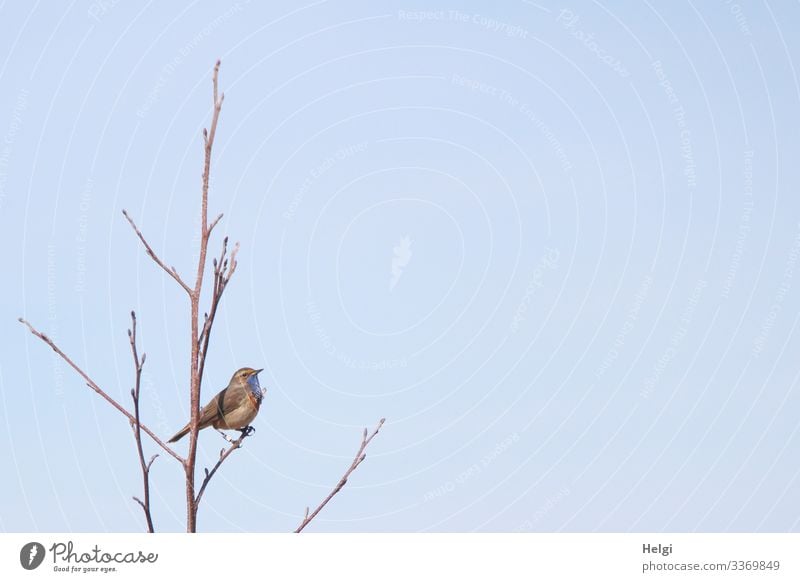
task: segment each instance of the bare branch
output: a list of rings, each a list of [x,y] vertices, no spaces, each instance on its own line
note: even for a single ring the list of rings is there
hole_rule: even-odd
[[[197,446],[197,437],[199,429],[200,395],[207,347],[214,316],[221,292],[215,291],[208,317],[203,326],[202,339],[199,327],[199,307],[206,263],[208,244],[211,232],[221,217],[217,217],[209,226],[208,219],[208,198],[212,151],[223,100],[224,96],[218,94],[218,79],[221,62],[218,60],[215,65],[212,78],[213,88],[213,110],[210,130],[203,130],[204,146],[204,163],[202,177],[201,206],[201,220],[200,247],[194,288],[189,292],[191,304],[191,351],[190,408],[191,412],[189,449],[185,463],[187,518],[187,531],[192,532],[196,531],[196,517],[199,495],[196,498],[194,489]]]
[[[143,244],[148,255],[165,271],[191,296],[192,291],[182,279],[174,267],[167,267],[165,263],[157,256],[141,232],[127,212],[127,211],[123,209],[123,214]]]
[[[207,468],[204,469],[205,477],[195,500],[195,506],[198,507],[205,490],[209,482],[224,461],[237,449],[241,447],[244,439],[251,433],[245,430],[239,438],[231,442],[230,447],[221,450],[219,459],[211,470]]]
[[[208,229],[209,235],[215,226],[216,226],[223,216],[222,212],[209,224],[209,225]]]
[[[368,435],[367,429],[365,427],[362,437],[362,442],[350,466],[334,488],[328,495],[310,515],[307,507],[304,518],[294,533],[300,533],[317,515],[327,504],[346,484],[349,477],[364,460],[366,458],[365,449],[377,434],[385,422],[385,418],[382,418],[377,425],[371,434]]]
[[[145,433],[149,436],[163,449],[179,462],[183,463],[185,461],[179,455],[168,446],[146,426],[137,422],[136,418],[106,393],[51,340],[48,336],[34,328],[28,321],[22,318],[18,318],[19,322],[27,326],[30,332],[39,338],[47,344],[71,367],[83,378],[88,386],[102,397],[121,413],[126,416],[131,423],[138,424]]]
[[[147,469],[149,473],[150,468],[157,457],[159,457],[159,455],[157,454],[153,454],[151,458],[147,464]]]
[[[207,339],[210,334],[210,330],[213,324],[217,306],[222,293],[220,289],[221,282],[220,271],[220,266],[225,260],[228,239],[226,236],[223,240],[222,249],[219,259],[214,258],[212,264],[213,264],[214,286],[212,292],[210,311],[204,314],[204,324],[197,340],[198,346],[201,350],[200,355],[202,369],[202,361],[204,358],[204,352],[202,349],[204,342],[207,346]]]
[[[145,460],[141,438],[141,430],[139,404],[139,400],[141,381],[141,376],[146,354],[139,358],[136,341],[136,318],[135,311],[131,311],[131,317],[132,325],[128,332],[135,369],[135,385],[131,392],[134,405],[134,411],[135,421],[132,425],[142,472],[144,501],[138,500],[144,512],[149,534],[154,532],[154,528],[150,505],[150,493],[149,474],[151,466],[157,455],[153,456],[148,464]]]
[[[205,315],[203,327],[198,337],[198,364],[199,376],[202,381],[209,344],[211,331],[222,296],[236,266],[236,254],[240,245],[236,243],[230,257],[227,259],[227,250],[228,238],[224,237],[219,258],[213,259],[213,288],[210,309]]]

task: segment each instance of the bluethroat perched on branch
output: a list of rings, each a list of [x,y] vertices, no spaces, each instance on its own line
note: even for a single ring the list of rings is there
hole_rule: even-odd
[[[262,369],[244,368],[240,369],[234,373],[227,387],[222,390],[206,405],[201,409],[198,424],[199,430],[211,426],[220,430],[241,430],[243,434],[250,434],[254,429],[249,425],[255,418],[259,410],[263,396],[257,375]],[[172,443],[177,441],[190,432],[190,421],[167,442]]]

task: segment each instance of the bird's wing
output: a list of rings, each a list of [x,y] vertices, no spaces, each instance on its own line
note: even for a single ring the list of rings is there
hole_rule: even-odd
[[[216,420],[223,417],[227,413],[236,409],[240,406],[246,398],[246,391],[240,387],[232,387],[228,386],[221,391],[201,410],[200,426],[207,426]]]
[[[225,410],[225,400],[228,392],[228,388],[225,388],[212,398],[201,410],[199,424],[202,427],[208,426],[215,420],[221,417],[221,412]]]
[[[224,394],[221,399],[222,405],[222,410],[226,413],[230,412],[239,408],[247,398],[247,390],[239,386],[234,387],[227,387],[220,395]]]

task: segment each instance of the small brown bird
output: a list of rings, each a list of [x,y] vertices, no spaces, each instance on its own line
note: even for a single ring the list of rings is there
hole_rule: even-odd
[[[248,434],[253,429],[249,425],[255,418],[259,410],[263,395],[257,376],[263,369],[255,369],[244,367],[234,373],[227,387],[222,390],[206,405],[201,409],[198,424],[200,430],[212,426],[217,429],[226,430],[236,429]],[[188,423],[167,442],[171,443],[178,441],[190,431],[190,423]]]

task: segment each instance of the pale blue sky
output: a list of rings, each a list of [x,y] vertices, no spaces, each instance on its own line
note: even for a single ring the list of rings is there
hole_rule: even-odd
[[[125,330],[131,308],[139,313],[141,349],[148,353],[142,397],[142,421],[166,438],[187,421],[188,307],[182,291],[147,258],[120,213],[127,208],[163,258],[189,278],[195,263],[203,128],[210,118],[210,72],[215,59],[222,58],[221,86],[226,96],[214,159],[210,213],[226,213],[211,246],[217,250],[223,233],[241,242],[240,264],[220,310],[206,375],[205,402],[242,366],[265,367],[260,380],[269,389],[252,438],[225,465],[206,493],[198,524],[202,531],[287,531],[332,487],[356,450],[362,428],[388,418],[365,463],[310,529],[322,531],[792,531],[800,530],[800,390],[797,366],[800,259],[799,163],[800,87],[794,65],[800,45],[792,26],[800,17],[797,3],[444,2],[186,3],[0,3],[0,244],[6,250],[0,314],[0,531],[142,531],[139,470],[129,425],[15,321],[21,314],[50,335],[110,393],[128,405],[133,372]],[[154,520],[158,531],[183,530],[183,482],[176,462],[161,457],[153,467]],[[201,435],[200,466],[211,464],[224,441],[208,430]]]

